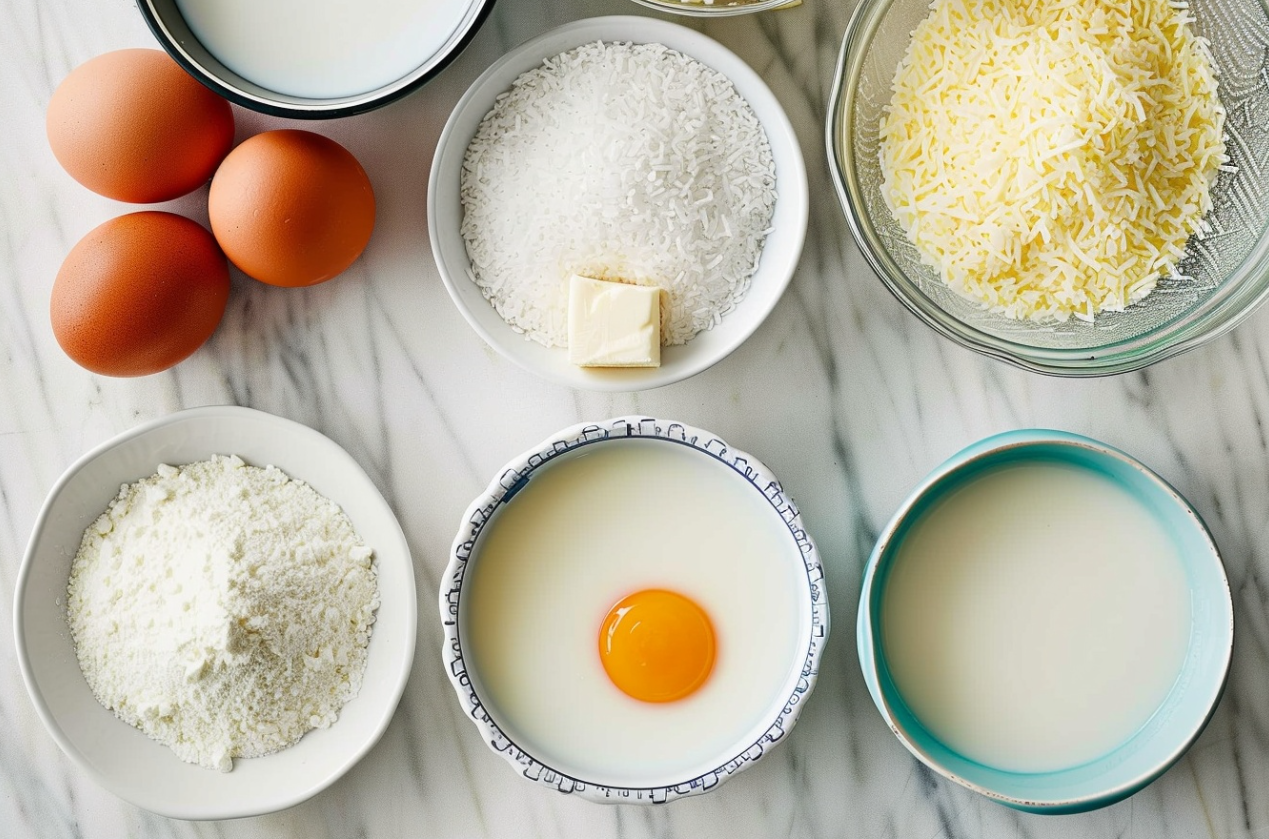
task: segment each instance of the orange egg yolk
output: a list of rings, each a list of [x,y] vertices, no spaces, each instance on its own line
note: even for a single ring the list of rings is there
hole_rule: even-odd
[[[687,697],[704,684],[713,668],[716,647],[714,629],[706,612],[692,600],[675,592],[659,589],[647,589],[630,594],[613,606],[602,624],[599,636],[600,657],[608,676],[618,688],[631,697],[648,702],[671,702]]]

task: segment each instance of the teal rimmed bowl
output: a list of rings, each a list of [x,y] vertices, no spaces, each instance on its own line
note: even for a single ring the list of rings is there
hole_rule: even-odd
[[[882,532],[866,566],[858,618],[858,649],[865,682],[882,716],[903,745],[929,767],[949,779],[1015,809],[1050,814],[1082,812],[1112,804],[1144,788],[1176,762],[1200,734],[1214,710],[1226,682],[1233,645],[1233,609],[1229,586],[1217,547],[1199,515],[1174,488],[1142,464],[1117,449],[1079,435],[1049,430],[1020,430],[989,437],[961,451],[937,468],[914,490]],[[1182,669],[1159,708],[1135,734],[1110,752],[1080,766],[1048,772],[1023,773],[996,769],[962,756],[935,737],[910,710],[891,677],[883,644],[883,598],[892,564],[906,535],[932,506],[971,479],[999,467],[1030,462],[1058,462],[1089,469],[1125,488],[1153,514],[1178,548],[1191,601],[1191,620]]]

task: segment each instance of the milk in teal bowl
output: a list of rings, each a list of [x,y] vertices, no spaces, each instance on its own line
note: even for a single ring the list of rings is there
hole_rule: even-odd
[[[1078,812],[1104,806],[1137,792],[1168,769],[1197,737],[1214,709],[1228,673],[1233,638],[1232,601],[1217,547],[1197,513],[1170,485],[1125,453],[1087,438],[1058,431],[1026,430],[997,435],[970,446],[939,467],[913,492],[881,534],[866,570],[859,615],[859,655],[867,684],[878,708],[899,739],[917,758],[946,777],[1014,808],[1043,813]]]

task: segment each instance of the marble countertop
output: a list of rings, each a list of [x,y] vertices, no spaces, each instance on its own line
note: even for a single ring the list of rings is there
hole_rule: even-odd
[[[812,218],[802,262],[781,304],[742,348],[703,375],[659,390],[619,396],[577,392],[543,382],[495,354],[464,322],[444,292],[426,240],[425,193],[430,161],[442,124],[466,86],[506,49],[552,26],[597,13],[655,14],[624,0],[502,0],[465,54],[423,90],[373,114],[310,126],[344,143],[364,164],[379,196],[379,224],[366,254],[343,278],[315,288],[278,294],[236,274],[226,319],[207,346],[170,372],[136,380],[97,378],[69,362],[53,340],[47,314],[51,283],[66,252],[89,229],[129,208],[88,193],[59,169],[45,141],[42,113],[54,87],[74,66],[108,49],[154,45],[135,7],[126,0],[10,0],[0,5],[0,110],[6,126],[0,148],[0,613],[0,624],[12,625],[11,596],[27,539],[43,498],[62,470],[84,450],[142,421],[195,405],[237,403],[288,417],[323,431],[356,457],[395,508],[413,552],[418,583],[419,641],[411,679],[394,721],[377,747],[334,786],[303,805],[272,816],[217,824],[182,823],[152,816],[102,791],[62,754],[40,722],[21,682],[11,639],[0,648],[0,837],[580,837],[1074,837],[1266,837],[1269,833],[1269,622],[1265,617],[1269,566],[1269,311],[1259,312],[1228,337],[1144,372],[1094,381],[1058,380],[1021,372],[949,344],[902,309],[867,268],[850,237],[826,173],[822,128],[832,72],[852,2],[808,0],[800,8],[687,25],[702,29],[745,58],[777,93],[798,133],[810,172]],[[834,626],[817,689],[787,743],[714,793],[656,808],[598,806],[525,783],[486,747],[464,716],[443,673],[434,595],[462,510],[506,459],[569,423],[631,413],[679,419],[713,431],[764,460],[798,502],[824,557]],[[875,535],[912,486],[945,457],[987,434],[1032,425],[1085,433],[1134,453],[1178,487],[1204,515],[1222,548],[1233,588],[1238,635],[1229,686],[1211,724],[1191,751],[1159,781],[1122,804],[1081,816],[1043,817],[1016,813],[945,781],[920,766],[886,729],[867,694],[856,660],[853,626],[862,567]],[[236,109],[241,137],[285,122]],[[206,189],[170,206],[206,224]]]

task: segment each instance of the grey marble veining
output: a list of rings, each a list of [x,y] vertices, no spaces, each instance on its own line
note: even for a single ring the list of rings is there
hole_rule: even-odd
[[[72,67],[106,50],[153,44],[134,6],[125,0],[10,0],[0,6],[0,112],[5,115],[0,165],[0,625],[12,623],[11,596],[25,543],[44,496],[63,469],[85,449],[141,421],[189,406],[237,402],[302,421],[333,437],[359,460],[396,510],[414,554],[420,615],[419,642],[407,694],[382,742],[334,787],[288,812],[244,821],[198,824],[170,821],[138,810],[99,788],[62,755],[37,718],[18,675],[11,639],[0,646],[0,837],[376,837],[407,836],[703,839],[707,837],[893,837],[918,839],[1267,837],[1269,829],[1269,313],[1261,313],[1216,343],[1142,373],[1093,382],[1048,379],[1014,370],[948,344],[907,314],[871,274],[854,247],[828,182],[822,137],[831,74],[852,3],[806,0],[801,8],[706,23],[685,19],[745,57],[776,92],[796,128],[810,173],[812,220],[801,264],[786,296],[765,325],[734,355],[692,380],[644,394],[609,395],[575,392],[542,382],[500,358],[469,329],[443,292],[427,243],[425,197],[430,158],[449,110],[471,81],[507,48],[552,26],[591,14],[653,14],[623,0],[501,0],[476,40],[454,65],[412,97],[369,115],[309,126],[342,142],[363,162],[377,190],[380,221],[368,251],[345,277],[308,291],[269,289],[237,275],[225,321],[207,347],[171,372],[134,381],[92,377],[61,355],[47,322],[48,294],[62,257],[84,232],[129,208],[84,191],[57,167],[43,135],[43,110],[55,85]],[[526,784],[486,748],[463,715],[442,672],[434,595],[463,508],[504,461],[557,429],[581,420],[638,412],[676,418],[707,428],[763,459],[795,497],[824,557],[834,625],[818,686],[788,742],[715,793],[659,808],[599,807]],[[984,435],[1024,426],[1050,426],[1092,435],[1140,457],[1183,491],[1208,521],[1225,555],[1234,594],[1238,635],[1231,681],[1213,721],[1190,753],[1159,781],[1124,803],[1087,815],[1049,818],[1014,813],[936,777],[910,757],[881,723],[858,673],[853,628],[862,565],[875,535],[912,486],[942,459]],[[240,137],[286,122],[236,109]],[[206,223],[205,189],[170,206]]]

